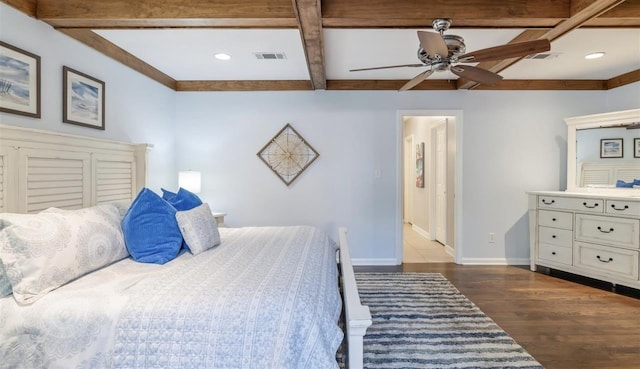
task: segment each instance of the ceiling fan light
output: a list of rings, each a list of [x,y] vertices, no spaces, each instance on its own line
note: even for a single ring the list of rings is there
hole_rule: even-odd
[[[228,54],[224,53],[217,53],[213,56],[217,59],[220,60],[224,60],[224,61],[232,59],[230,58],[232,57]]]
[[[606,53],[604,52],[592,52],[594,53],[590,53],[585,56],[585,59],[595,59],[603,57]]]

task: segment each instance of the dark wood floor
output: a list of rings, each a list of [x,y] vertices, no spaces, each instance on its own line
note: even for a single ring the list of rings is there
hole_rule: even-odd
[[[554,271],[550,275],[532,272],[525,267],[503,266],[465,266],[453,264],[404,264],[403,266],[383,267],[355,267],[356,272],[434,272],[442,274],[531,354],[547,369],[571,369],[640,368],[640,291],[621,287],[612,292],[609,284]]]

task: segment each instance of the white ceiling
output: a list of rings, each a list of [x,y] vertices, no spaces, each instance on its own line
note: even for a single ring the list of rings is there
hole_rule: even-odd
[[[299,31],[295,29],[148,29],[144,30],[96,30],[95,32],[176,80],[309,80],[309,76]],[[640,68],[640,28],[630,29],[577,29],[552,43],[551,50],[558,57],[542,60],[523,60],[499,73],[507,79],[608,79]],[[326,79],[409,79],[425,69],[419,68],[399,68],[349,73],[349,69],[391,65],[419,63],[416,54],[418,48],[417,29],[324,29],[324,49]],[[468,52],[484,48],[505,44],[523,31],[522,29],[452,29],[445,33],[463,36]],[[287,60],[259,60],[254,56],[254,52],[284,52]],[[608,53],[602,59],[584,60],[586,53],[601,51]],[[458,79],[449,72],[433,74],[429,79]],[[220,52],[229,53],[233,58],[228,61],[221,61],[214,58],[214,54]]]

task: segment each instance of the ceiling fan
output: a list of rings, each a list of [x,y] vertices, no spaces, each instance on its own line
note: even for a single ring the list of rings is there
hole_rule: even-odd
[[[520,57],[550,50],[550,42],[546,39],[509,44],[483,49],[467,53],[463,37],[455,35],[444,35],[452,23],[452,19],[435,19],[432,23],[432,27],[437,32],[417,31],[420,46],[417,54],[418,58],[422,63],[353,69],[349,72],[405,67],[430,67],[429,69],[419,74],[402,86],[399,91],[408,90],[416,86],[436,71],[444,71],[449,70],[461,78],[489,85],[499,82],[503,77],[493,72],[480,68],[468,65],[460,65],[456,63],[471,63]]]

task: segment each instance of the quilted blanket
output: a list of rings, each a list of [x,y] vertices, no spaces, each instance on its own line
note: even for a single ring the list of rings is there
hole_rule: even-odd
[[[334,243],[322,232],[312,227],[221,228],[222,245],[195,256],[185,253],[163,266],[142,264],[126,259],[76,280],[50,293],[32,305],[19,307],[11,297],[0,298],[0,368],[333,368],[337,368],[335,353],[344,335],[337,325],[341,308]]]

